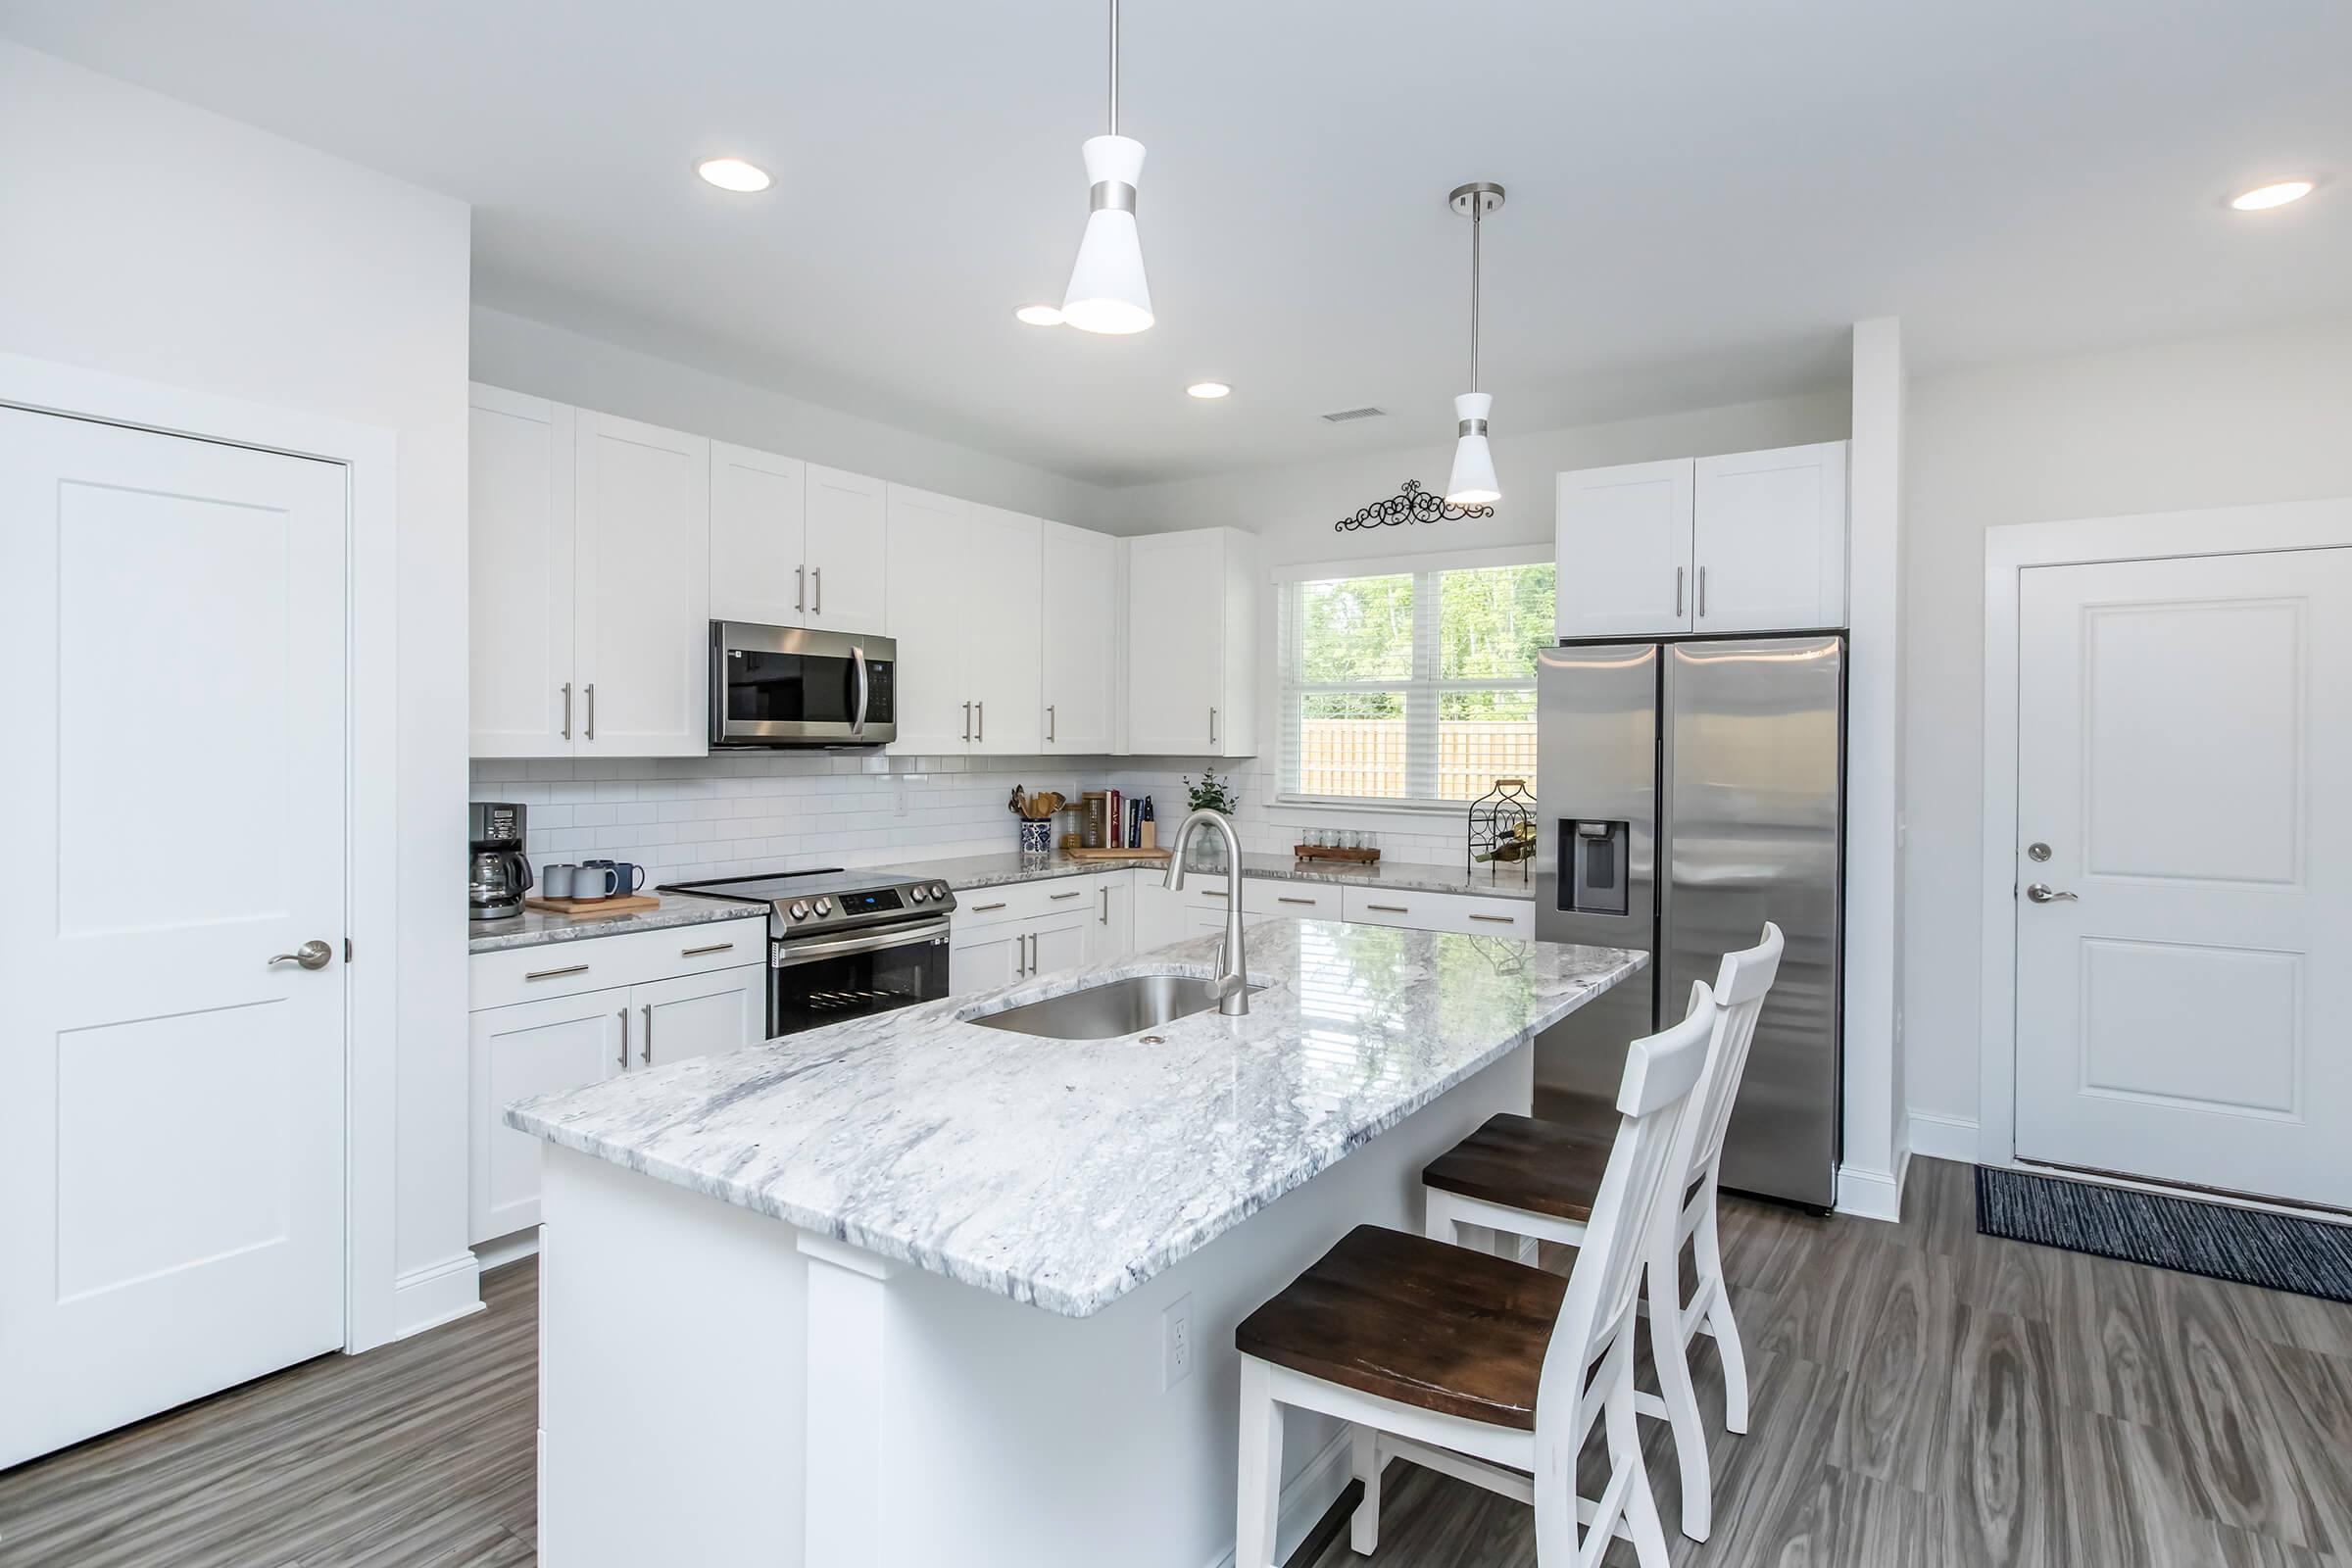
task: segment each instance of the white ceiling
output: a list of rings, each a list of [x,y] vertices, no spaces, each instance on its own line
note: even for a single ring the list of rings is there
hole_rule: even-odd
[[[1317,458],[1444,432],[1466,370],[1467,232],[1443,199],[1461,180],[1499,179],[1510,197],[1488,230],[1486,372],[1498,434],[1814,389],[1840,376],[1846,322],[1895,313],[1925,369],[2352,311],[2352,8],[2337,0],[1128,0],[1121,127],[1150,147],[1140,213],[1159,326],[1129,340],[1016,324],[1012,306],[1058,298],[1086,209],[1079,141],[1102,128],[1104,6],[1098,0],[624,3],[620,0],[0,0],[0,32],[473,203],[476,300],[1102,483],[1127,483]],[[2299,207],[2253,219],[2223,210],[2225,195],[2265,175],[2312,170],[2345,177]],[[751,157],[779,177],[764,196],[731,197],[700,184],[691,165],[719,152]],[[1196,404],[1181,387],[1206,375],[1236,384],[1223,404]],[[1396,417],[1330,427],[1317,415],[1367,403]]]

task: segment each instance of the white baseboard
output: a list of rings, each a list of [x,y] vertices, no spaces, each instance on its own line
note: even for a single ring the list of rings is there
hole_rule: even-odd
[[[466,1250],[442,1261],[398,1276],[395,1282],[394,1338],[404,1338],[482,1310],[478,1288],[479,1265],[473,1251]]]
[[[1838,1170],[1836,1213],[1892,1223],[1900,1223],[1902,1190],[1911,1152],[1907,1148],[1897,1153],[1897,1169],[1891,1173],[1842,1165]]]
[[[485,1273],[506,1264],[536,1254],[540,1249],[540,1231],[536,1225],[475,1246],[472,1250],[478,1261],[480,1271]]]
[[[1921,1156],[1971,1164],[1979,1162],[1979,1123],[1975,1118],[1924,1111],[1912,1111],[1909,1116],[1909,1139],[1912,1152]]]
[[[1286,1561],[1351,1480],[1351,1433],[1345,1426],[1305,1468],[1282,1489],[1279,1500],[1277,1531],[1277,1561]],[[1236,1548],[1229,1546],[1205,1568],[1236,1568]]]

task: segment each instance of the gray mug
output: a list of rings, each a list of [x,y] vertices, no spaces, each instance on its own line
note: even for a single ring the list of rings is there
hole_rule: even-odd
[[[614,867],[610,863],[601,865],[581,864],[573,873],[571,898],[575,901],[595,901],[611,896],[618,887],[618,875]]]
[[[540,870],[541,896],[548,899],[566,899],[571,898],[577,867],[569,863],[543,865]]]

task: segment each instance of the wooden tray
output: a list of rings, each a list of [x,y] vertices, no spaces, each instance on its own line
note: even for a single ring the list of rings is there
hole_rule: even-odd
[[[1163,862],[1170,858],[1171,851],[1165,847],[1146,848],[1092,848],[1080,847],[1060,852],[1068,858],[1076,860],[1144,860]]]
[[[662,906],[660,898],[644,894],[616,895],[594,900],[557,899],[527,896],[524,901],[525,907],[546,912],[576,916],[614,915],[657,910]]]
[[[1294,852],[1296,859],[1302,861],[1327,861],[1365,864],[1377,863],[1382,857],[1379,849],[1354,849],[1320,846],[1297,845]]]

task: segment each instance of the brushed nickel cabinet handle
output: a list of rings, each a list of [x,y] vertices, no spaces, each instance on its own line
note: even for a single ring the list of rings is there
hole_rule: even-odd
[[[986,912],[1001,909],[1006,906],[1004,901],[990,904],[974,906],[974,912]]]
[[[526,972],[524,977],[526,981],[535,981],[588,972],[590,965],[585,962],[562,967],[539,971]]]
[[[654,1008],[652,1004],[645,1004],[643,1008],[644,1022],[644,1034],[641,1049],[641,1062],[646,1065],[652,1065],[652,1051]]]
[[[1292,905],[1314,905],[1317,901],[1311,898],[1277,895],[1276,903]]]
[[[1513,916],[1479,913],[1470,913],[1469,919],[1480,922],[1515,924],[1517,919]]]
[[[621,1039],[618,1065],[621,1070],[626,1071],[629,1061],[629,1015],[627,1006],[622,1006],[617,1013],[621,1023]]]
[[[1697,570],[1696,613],[1701,619],[1707,615],[1706,604],[1707,600],[1707,566],[1701,565]]]
[[[1675,572],[1676,580],[1674,613],[1679,618],[1685,612],[1685,599],[1686,567],[1678,565]]]
[[[1209,710],[1209,728],[1208,743],[1213,746],[1218,743],[1218,710],[1213,705]]]
[[[1099,923],[1108,926],[1109,918],[1109,891],[1107,886],[1098,889],[1101,900],[1101,911],[1099,915]]]
[[[1050,895],[1050,902],[1059,902],[1083,897],[1083,890],[1064,893]]]
[[[968,700],[962,704],[964,718],[964,728],[962,738],[964,742],[969,743],[972,739],[972,703]]]
[[[563,710],[564,713],[561,737],[568,742],[572,737],[572,722],[573,689],[570,681],[562,684]]]
[[[822,614],[822,567],[818,566],[810,569],[813,597],[810,613]]]
[[[1047,742],[1052,743],[1056,742],[1055,705],[1049,705],[1047,709]]]
[[[807,567],[803,565],[796,567],[796,612],[807,613]]]
[[[985,705],[982,701],[974,703],[975,718],[975,732],[973,738],[975,742],[985,742]]]
[[[586,721],[584,733],[586,739],[592,743],[596,737],[596,683],[590,682],[585,686],[586,706]]]
[[[1408,906],[1375,904],[1369,904],[1365,906],[1370,910],[1382,912],[1409,912]]]
[[[681,950],[681,957],[699,956],[721,952],[731,951],[735,945],[732,941]]]

